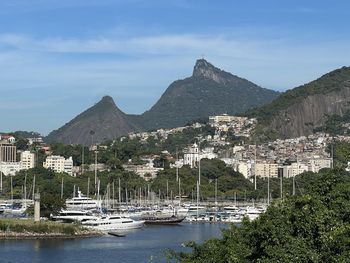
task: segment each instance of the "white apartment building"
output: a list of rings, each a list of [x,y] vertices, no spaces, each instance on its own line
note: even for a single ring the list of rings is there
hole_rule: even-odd
[[[237,171],[240,173],[247,179],[251,178],[252,174],[252,170],[253,164],[249,161],[246,162],[242,161],[238,163],[237,167]]]
[[[213,116],[209,116],[209,122],[210,124],[219,123],[228,123],[234,121],[244,121],[248,119],[247,117],[243,117],[233,116],[227,114],[223,114],[221,115]]]
[[[278,165],[275,163],[260,162],[260,163],[257,162],[254,167],[254,171],[256,176],[263,177],[278,177]]]
[[[304,163],[298,162],[300,163],[291,163],[291,165],[286,165],[282,166],[283,172],[283,177],[288,178],[295,177],[295,176],[305,172],[309,171],[308,165]]]
[[[325,168],[331,168],[332,166],[332,158],[314,158],[309,160],[309,171],[317,173],[320,169]]]
[[[153,167],[153,161],[143,165],[133,165],[131,164],[123,165],[123,167],[125,170],[133,172],[137,174],[141,177],[145,179],[147,181],[151,179],[153,179],[157,177],[158,172],[164,170],[164,168],[159,168]]]
[[[30,152],[31,151],[23,151],[20,156],[20,160],[22,169],[27,170],[33,168],[34,168],[35,164],[35,154]]]
[[[53,155],[47,157],[45,162],[43,163],[43,167],[47,169],[51,169],[56,172],[59,173],[65,172],[66,173],[72,176],[73,174],[73,161],[72,157],[70,157],[67,159],[61,156],[57,156]]]

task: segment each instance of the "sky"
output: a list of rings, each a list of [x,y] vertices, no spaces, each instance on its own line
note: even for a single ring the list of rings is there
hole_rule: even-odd
[[[350,18],[350,0],[215,0],[130,0],[126,1],[112,0],[0,0],[0,131],[12,131],[19,130],[36,131],[46,135],[51,131],[58,128],[98,101],[105,95],[111,95],[120,109],[127,113],[139,114],[149,109],[173,81],[191,76],[196,59],[203,57],[217,67],[249,80],[265,88],[284,91],[311,81],[336,68],[350,65],[350,36],[349,32]]]

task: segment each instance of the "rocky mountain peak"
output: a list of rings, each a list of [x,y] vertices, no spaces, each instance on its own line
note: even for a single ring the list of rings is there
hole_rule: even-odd
[[[193,74],[194,77],[204,77],[211,78],[216,68],[214,66],[204,59],[198,59],[194,67]]]
[[[227,82],[226,78],[222,75],[226,73],[225,72],[214,66],[210,63],[204,59],[198,59],[194,67],[193,73],[192,77],[199,77],[209,79],[214,81],[218,83],[222,83],[223,84]]]
[[[103,97],[102,98],[99,102],[101,104],[109,104],[113,106],[115,106],[115,103],[112,97],[107,95]]]

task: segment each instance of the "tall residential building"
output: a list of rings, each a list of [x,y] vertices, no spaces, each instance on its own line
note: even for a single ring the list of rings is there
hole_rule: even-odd
[[[0,144],[0,162],[16,162],[16,146],[15,146],[11,144]]]
[[[72,157],[70,157],[67,159],[61,156],[57,156],[53,155],[47,157],[45,162],[43,163],[43,167],[47,169],[51,169],[56,172],[59,173],[65,172],[66,173],[72,176],[73,174],[73,161]]]
[[[35,154],[30,152],[31,151],[23,151],[21,154],[20,159],[21,157],[21,165],[22,169],[27,170],[33,168],[34,168],[35,164]]]

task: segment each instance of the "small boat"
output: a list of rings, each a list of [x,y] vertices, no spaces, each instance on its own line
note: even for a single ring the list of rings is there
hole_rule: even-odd
[[[108,234],[113,236],[120,237],[124,237],[127,235],[125,234],[114,232],[108,232]]]
[[[182,222],[185,218],[186,217],[178,217],[174,215],[170,217],[145,217],[141,218],[145,221],[145,224],[154,225],[169,225],[178,224]]]

